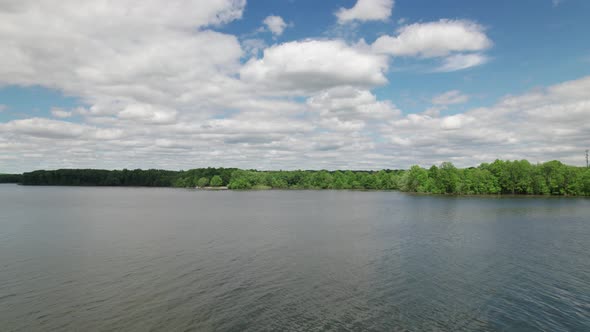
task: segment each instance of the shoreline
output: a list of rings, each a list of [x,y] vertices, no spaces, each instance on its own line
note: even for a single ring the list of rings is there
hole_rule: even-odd
[[[578,195],[546,195],[524,194],[446,194],[428,193],[410,192],[398,190],[368,189],[325,189],[303,188],[262,188],[240,189],[231,189],[226,186],[216,187],[198,187],[190,188],[167,186],[124,186],[80,185],[26,185],[18,183],[0,183],[0,185],[14,185],[22,187],[59,187],[82,188],[134,188],[157,189],[181,189],[191,191],[219,191],[242,192],[275,191],[309,191],[358,192],[393,192],[415,196],[424,196],[456,198],[569,198],[583,198],[590,199],[590,196]]]

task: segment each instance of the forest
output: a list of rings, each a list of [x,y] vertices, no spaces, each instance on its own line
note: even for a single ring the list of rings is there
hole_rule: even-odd
[[[22,179],[22,175],[20,174],[4,174],[0,173],[0,183],[20,183]]]
[[[40,170],[17,175],[0,175],[0,183],[13,182],[25,185],[115,186],[180,187],[188,188],[201,187],[227,187],[234,190],[263,189],[314,189],[355,190],[394,190],[419,193],[467,195],[493,195],[502,194],[525,195],[545,195],[590,196],[590,168],[570,166],[557,161],[533,164],[525,160],[506,161],[497,160],[492,163],[484,163],[477,167],[459,169],[449,162],[427,168],[413,166],[408,170],[352,171],[303,170],[287,171],[268,171],[246,170],[234,168],[202,168],[183,171],[151,170],[116,170],[78,169]]]

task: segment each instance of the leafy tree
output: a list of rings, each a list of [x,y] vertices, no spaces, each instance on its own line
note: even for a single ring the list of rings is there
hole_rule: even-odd
[[[210,185],[213,187],[219,187],[223,185],[223,181],[221,177],[219,175],[215,175],[211,178]]]
[[[282,177],[278,176],[277,177],[273,177],[271,180],[271,187],[273,188],[280,189],[284,189],[288,188],[288,184],[286,180]]]
[[[200,187],[206,187],[209,183],[209,179],[206,177],[202,177],[197,180],[197,186]]]
[[[409,171],[405,173],[402,179],[402,190],[410,192],[426,192],[426,186],[428,178],[428,172],[424,169],[417,165],[413,165]]]
[[[231,182],[229,184],[229,189],[235,189],[239,190],[250,189],[252,188],[252,184],[245,178],[241,177],[242,178],[232,178]]]

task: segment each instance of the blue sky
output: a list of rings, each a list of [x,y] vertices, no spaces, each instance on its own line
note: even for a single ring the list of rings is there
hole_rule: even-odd
[[[586,92],[590,73],[589,2],[582,0],[473,1],[377,0],[315,1],[299,0],[247,1],[240,0],[148,2],[125,0],[117,4],[96,0],[82,4],[72,0],[54,4],[32,1],[10,1],[0,5],[0,37],[6,41],[0,48],[5,60],[0,61],[0,172],[63,167],[151,167],[176,169],[207,166],[231,166],[268,169],[318,168],[395,168],[418,164],[426,166],[448,160],[464,167],[499,158],[525,158],[535,161],[558,159],[579,165],[590,136],[586,125],[575,126],[590,113]]]
[[[444,18],[473,20],[487,27],[487,34],[494,42],[494,46],[489,53],[495,60],[482,67],[466,71],[436,75],[431,73],[432,66],[422,61],[393,61],[393,70],[388,76],[391,84],[376,91],[380,97],[393,99],[408,112],[420,112],[426,103],[415,104],[417,99],[428,99],[433,94],[448,90],[450,86],[480,96],[474,102],[464,105],[463,109],[484,104],[490,104],[503,95],[522,93],[538,86],[544,86],[590,74],[590,42],[583,42],[588,40],[590,1],[573,1],[555,3],[551,0],[495,1],[479,1],[459,0],[437,1],[428,0],[398,1],[389,20],[357,24],[352,35],[356,38],[363,38],[369,42],[384,34],[391,34],[393,30],[408,23],[434,21]],[[269,35],[259,35],[269,44],[308,38],[326,38],[339,35],[332,31],[339,28],[334,12],[342,7],[351,8],[357,1],[318,1],[294,0],[276,1],[268,0],[249,3],[243,20],[233,22],[222,30],[240,36],[257,30],[261,22],[269,13],[282,16],[285,21],[293,24],[294,28],[288,28],[280,38],[273,38]],[[402,102],[409,93],[412,101],[407,103]]]

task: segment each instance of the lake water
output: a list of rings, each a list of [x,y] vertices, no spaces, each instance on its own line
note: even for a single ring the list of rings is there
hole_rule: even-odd
[[[492,198],[417,196],[393,192],[311,191],[282,191],[218,192],[171,189],[61,187],[28,187],[0,184],[0,331],[464,331],[590,331],[590,200],[566,198]]]

